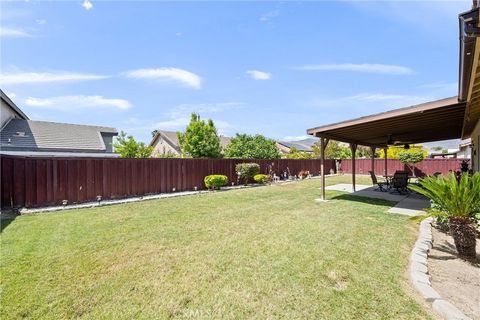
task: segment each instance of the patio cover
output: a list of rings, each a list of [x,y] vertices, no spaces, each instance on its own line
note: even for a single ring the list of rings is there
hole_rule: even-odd
[[[377,148],[387,149],[388,145],[401,145],[461,138],[466,106],[466,102],[459,102],[458,97],[453,97],[425,103],[346,121],[309,129],[307,133],[320,138],[321,162],[320,172],[321,176],[321,201],[325,200],[325,172],[324,167],[325,149],[330,139],[349,143],[352,151],[352,182],[354,192],[356,188],[355,177],[355,154],[358,145],[368,146],[372,148],[372,156],[371,169],[374,173],[374,155]],[[385,156],[385,176],[387,173],[387,160]]]
[[[389,137],[398,144],[410,144],[460,138],[462,134],[462,128],[466,104],[458,101],[457,97],[452,97],[408,107],[337,123],[313,128],[307,130],[308,134],[329,139],[360,145],[382,148],[387,147],[387,141]]]

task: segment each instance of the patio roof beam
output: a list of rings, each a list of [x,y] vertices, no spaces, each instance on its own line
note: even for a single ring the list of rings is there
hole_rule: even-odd
[[[352,154],[352,178],[353,192],[356,192],[356,160],[356,153],[357,147],[358,145],[354,143],[350,143],[350,146]]]
[[[318,133],[320,134],[314,134],[314,136],[321,138],[325,138],[329,140],[333,140],[346,143],[351,144],[361,145],[369,147],[383,148],[387,145],[385,144],[373,144],[361,142],[353,139],[347,139],[337,136],[330,134]]]
[[[369,147],[383,148],[387,146],[387,141],[390,136],[398,145],[420,143],[458,138],[460,138],[462,131],[462,125],[465,114],[466,104],[458,101],[457,97],[452,97],[408,107],[337,123],[308,129],[307,133],[314,136],[327,138],[351,144],[362,145]]]
[[[329,142],[329,139],[321,137],[320,140],[321,158],[320,156],[321,162],[320,174],[321,176],[321,185],[320,189],[321,189],[320,199],[321,201],[325,201],[326,200],[325,189],[325,150]]]

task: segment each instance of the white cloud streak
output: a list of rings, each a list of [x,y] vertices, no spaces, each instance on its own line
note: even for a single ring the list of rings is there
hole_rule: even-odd
[[[48,72],[41,73],[35,72],[20,72],[16,73],[6,73],[0,75],[0,82],[3,85],[7,84],[11,85],[13,84],[36,83],[48,83],[52,82],[75,81],[97,80],[102,79],[109,78],[109,76],[92,74],[65,72],[50,73]]]
[[[325,64],[307,65],[296,67],[293,69],[304,71],[345,71],[352,72],[375,73],[379,74],[402,75],[409,75],[414,74],[414,70],[410,68],[403,66],[396,65],[378,64],[357,64],[347,63],[345,64]]]
[[[244,104],[239,102],[225,102],[221,103],[210,103],[188,104],[182,104],[175,107],[168,113],[169,119],[155,123],[155,128],[166,130],[183,130],[189,124],[191,117],[191,113],[194,112],[200,114],[203,118],[205,114],[219,113],[244,107]],[[219,131],[219,133],[224,133],[224,131],[232,128],[231,124],[225,121],[214,119],[215,126]]]
[[[139,79],[160,80],[166,80],[178,82],[182,84],[190,87],[196,89],[200,89],[202,85],[202,78],[196,74],[186,70],[177,68],[169,67],[161,67],[163,68],[149,69],[139,69],[126,72],[125,75],[129,78]]]
[[[48,98],[38,98],[30,97],[25,100],[24,104],[31,107],[63,111],[75,111],[81,109],[106,108],[113,108],[123,110],[129,109],[131,105],[129,101],[122,99],[117,99],[105,98],[101,96],[93,96],[78,95],[74,96],[60,96]]]
[[[299,136],[287,136],[282,140],[289,141],[298,141],[308,139],[314,139],[314,137],[312,136],[306,135],[303,135]]]
[[[426,102],[432,100],[432,97],[408,95],[389,94],[377,93],[362,93],[357,95],[335,98],[324,99],[316,100],[313,104],[314,106],[319,107],[346,106],[355,107],[356,105],[361,106],[369,105],[373,104],[378,106],[379,104],[383,105],[388,104],[389,107],[404,107],[421,103]]]
[[[87,11],[92,9],[93,7],[93,6],[92,2],[88,0],[84,0],[82,4],[82,6],[86,11],[87,9]]]
[[[197,113],[201,115],[207,113],[218,113],[243,107],[243,103],[237,102],[226,102],[222,103],[211,103],[189,104],[182,104],[175,107],[169,114],[173,118],[178,118],[185,117],[189,118],[192,112]]]
[[[273,10],[261,15],[259,19],[259,21],[264,22],[266,22],[270,20],[279,16],[280,14],[280,10],[278,9],[274,10]]]
[[[16,28],[4,27],[0,27],[0,37],[5,38],[25,38],[32,37],[32,35],[21,29]]]
[[[245,72],[245,73],[253,79],[258,80],[267,80],[271,79],[271,74],[267,72],[256,70],[249,70]]]

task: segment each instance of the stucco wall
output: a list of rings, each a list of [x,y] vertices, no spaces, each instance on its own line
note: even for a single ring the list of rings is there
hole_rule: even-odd
[[[112,147],[113,141],[113,134],[102,133],[102,138],[106,148],[105,152],[108,153],[112,153],[113,151],[113,145]]]
[[[1,104],[0,117],[0,127],[2,127],[9,119],[14,118],[19,118],[19,115],[13,110],[1,99],[0,100]]]
[[[179,152],[168,143],[166,142],[162,136],[160,136],[156,141],[154,145],[154,149],[152,153],[152,157],[158,156],[164,154],[172,154],[179,155]]]

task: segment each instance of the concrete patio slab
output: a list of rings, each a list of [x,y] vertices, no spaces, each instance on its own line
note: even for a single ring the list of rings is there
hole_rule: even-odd
[[[402,215],[413,216],[425,214],[425,208],[430,208],[430,201],[426,198],[416,193],[402,194],[386,192],[375,191],[376,186],[360,185],[356,186],[357,191],[353,193],[353,186],[350,184],[335,184],[337,185],[327,186],[325,190],[330,190],[346,192],[359,196],[364,197],[377,199],[381,199],[389,201],[396,202],[396,205],[388,210],[389,213],[402,214]]]

